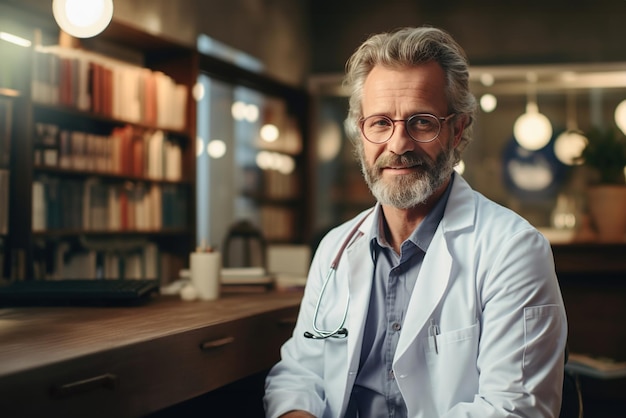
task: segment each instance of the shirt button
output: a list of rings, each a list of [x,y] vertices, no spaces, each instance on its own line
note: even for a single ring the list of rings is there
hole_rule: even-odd
[[[395,378],[395,376],[393,370],[390,370],[388,374],[390,380],[394,380]]]
[[[398,322],[394,322],[392,325],[393,332],[394,331],[399,331],[401,328],[401,324]]]

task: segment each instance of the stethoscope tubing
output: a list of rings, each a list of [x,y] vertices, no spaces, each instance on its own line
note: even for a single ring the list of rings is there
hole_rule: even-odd
[[[332,330],[325,330],[318,328],[317,323],[321,302],[324,296],[327,287],[333,275],[336,277],[337,269],[341,258],[345,250],[358,232],[360,227],[368,216],[372,213],[374,209],[372,209],[354,226],[340,247],[331,264],[319,294],[316,304],[312,323],[313,333],[306,331],[303,333],[305,338],[320,340],[326,339],[331,337],[336,338],[345,338],[348,334],[348,330],[344,327],[347,317],[349,308],[350,296],[349,291],[346,298],[345,307],[339,326]]]

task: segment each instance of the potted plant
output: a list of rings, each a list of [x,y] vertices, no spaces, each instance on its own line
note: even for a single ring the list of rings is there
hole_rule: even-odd
[[[589,169],[588,203],[589,213],[600,241],[619,242],[624,241],[626,232],[626,179],[625,175],[626,159],[626,137],[620,132],[614,129],[601,129],[596,127],[590,130],[586,136],[588,141],[579,158],[583,165]]]

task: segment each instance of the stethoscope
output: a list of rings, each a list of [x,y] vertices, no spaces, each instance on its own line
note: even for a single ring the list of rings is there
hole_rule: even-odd
[[[330,330],[326,330],[318,328],[317,323],[321,302],[324,296],[327,286],[331,280],[336,277],[337,268],[344,251],[358,232],[359,228],[373,210],[373,209],[360,219],[350,232],[342,244],[331,264],[319,294],[315,308],[312,324],[313,332],[305,331],[303,336],[308,339],[321,340],[326,339],[331,337],[336,338],[346,338],[348,334],[348,330],[344,327],[348,313],[350,296],[348,291],[345,303],[345,307],[341,321],[337,327]]]

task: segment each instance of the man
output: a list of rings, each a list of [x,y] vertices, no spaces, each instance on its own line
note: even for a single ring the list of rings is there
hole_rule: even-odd
[[[468,62],[462,49],[448,34],[434,27],[403,29],[370,37],[348,60],[346,83],[351,88],[350,109],[346,127],[354,140],[365,179],[378,202],[375,207],[331,231],[321,242],[311,266],[294,336],[281,348],[282,359],[267,375],[265,401],[267,417],[447,417],[554,417],[559,415],[567,324],[549,243],[525,219],[477,194],[453,169],[470,139],[475,103],[468,86]]]

